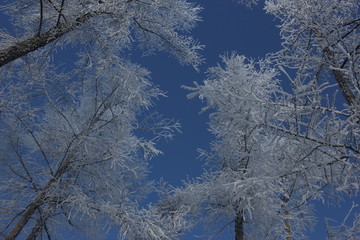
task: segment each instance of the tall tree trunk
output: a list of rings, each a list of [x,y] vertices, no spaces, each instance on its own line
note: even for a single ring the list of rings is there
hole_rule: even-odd
[[[41,213],[40,208],[38,209],[39,213],[39,218],[36,223],[31,232],[27,238],[27,240],[35,240],[40,233],[41,233],[44,228],[48,235],[48,240],[50,240],[50,236],[48,232],[47,231],[46,225],[46,221],[52,216],[57,206],[54,204],[52,204],[51,209],[43,215]]]
[[[235,240],[244,240],[244,220],[242,212],[238,212],[235,219]]]
[[[42,204],[45,196],[46,196],[46,192],[41,192],[37,197],[28,207],[26,211],[18,222],[14,227],[10,233],[5,238],[5,240],[14,240],[19,234],[32,216],[40,205]]]
[[[77,147],[75,147],[67,156],[61,164],[54,175],[48,182],[42,190],[36,197],[34,201],[29,205],[28,204],[27,210],[23,213],[21,218],[13,228],[11,232],[5,238],[5,240],[14,240],[20,233],[38,208],[39,206],[43,205],[46,201],[46,196],[48,191],[57,180],[65,173],[71,162],[75,157],[76,151],[77,151]],[[34,229],[37,229],[36,225]]]

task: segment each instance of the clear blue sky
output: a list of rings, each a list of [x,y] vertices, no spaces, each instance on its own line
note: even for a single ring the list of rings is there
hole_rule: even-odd
[[[157,102],[156,108],[167,116],[177,118],[182,123],[182,134],[178,134],[172,141],[161,147],[165,154],[154,160],[152,172],[155,178],[161,176],[172,184],[178,184],[187,176],[194,177],[199,176],[202,170],[200,161],[196,159],[198,155],[196,148],[208,148],[212,135],[207,131],[208,113],[198,114],[203,106],[199,99],[188,100],[186,96],[189,92],[179,86],[184,85],[192,86],[194,81],[201,83],[206,77],[206,70],[220,62],[219,56],[234,51],[247,56],[255,58],[264,57],[266,53],[280,49],[279,35],[272,16],[265,14],[261,7],[257,7],[251,10],[237,4],[230,0],[210,0],[196,2],[205,9],[200,13],[203,20],[194,30],[191,34],[205,46],[203,53],[206,61],[200,68],[200,72],[196,72],[191,66],[180,66],[173,58],[160,54],[153,56],[141,58],[137,60],[152,72],[151,76],[154,82],[159,85],[161,89],[167,92],[168,97]]]
[[[252,9],[248,9],[229,0],[200,0],[196,2],[204,8],[201,14],[202,20],[191,34],[193,36],[206,46],[203,52],[206,61],[197,73],[191,66],[180,66],[176,60],[165,54],[157,54],[153,56],[141,57],[134,53],[134,60],[150,70],[153,82],[166,92],[169,97],[160,99],[156,104],[156,110],[168,117],[174,118],[180,121],[182,125],[182,134],[178,134],[173,140],[167,143],[162,142],[159,147],[165,154],[153,159],[150,177],[157,180],[161,178],[173,185],[177,186],[181,185],[181,181],[188,177],[193,178],[199,176],[202,172],[202,163],[198,158],[197,148],[208,149],[213,137],[207,130],[208,113],[199,114],[200,110],[203,105],[199,99],[188,100],[185,96],[188,92],[179,86],[184,85],[192,85],[194,80],[200,83],[207,77],[204,73],[208,67],[214,66],[220,61],[219,56],[233,51],[254,58],[264,57],[266,53],[275,51],[280,49],[280,43],[279,32],[273,17],[264,13],[262,4]],[[319,207],[318,210],[320,223],[309,239],[325,239],[323,221],[324,215],[343,218],[346,213],[333,208]],[[192,234],[203,235],[202,231],[197,229],[192,233],[186,234],[181,240],[202,239],[209,239],[206,237],[194,238]],[[214,239],[233,239],[231,229],[225,229],[225,235]],[[0,15],[0,27],[6,27],[4,18]]]

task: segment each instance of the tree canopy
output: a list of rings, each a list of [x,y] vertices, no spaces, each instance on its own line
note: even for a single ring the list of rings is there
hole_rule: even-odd
[[[144,52],[161,51],[171,52],[181,63],[197,66],[201,61],[197,51],[201,48],[192,38],[183,34],[195,26],[198,16],[199,7],[184,1],[76,1],[35,0],[31,1],[10,1],[1,7],[11,17],[16,36],[1,31],[0,55],[1,77],[1,98],[0,107],[2,148],[0,183],[1,235],[6,239],[25,238],[32,239],[59,236],[67,229],[79,229],[96,239],[96,231],[117,226],[120,238],[135,239],[174,239],[180,234],[181,219],[171,219],[161,216],[152,207],[144,208],[139,205],[142,198],[155,187],[147,178],[149,159],[160,152],[155,146],[156,138],[171,138],[180,125],[171,119],[163,118],[158,114],[149,112],[155,98],[164,94],[149,81],[149,72],[126,57],[126,50],[138,45]],[[57,50],[72,45],[77,52],[75,63],[71,66],[66,59],[53,60]],[[135,131],[149,131],[154,134],[146,139]],[[65,69],[58,68],[62,64],[67,64]]]
[[[344,196],[356,199],[359,190],[360,132],[359,25],[359,0],[264,0],[264,11],[277,19],[283,48],[256,60],[234,52],[221,57],[222,63],[207,70],[207,79],[192,86],[184,86],[189,92],[188,98],[199,98],[205,105],[201,112],[210,112],[209,130],[215,137],[210,151],[200,150],[200,154],[205,160],[204,173],[198,178],[184,181],[184,186],[170,186],[152,181],[148,176],[150,169],[149,160],[160,153],[156,146],[160,139],[171,139],[181,126],[176,120],[164,117],[153,109],[155,99],[165,95],[150,79],[150,72],[130,59],[131,52],[141,50],[144,55],[161,51],[171,54],[182,64],[192,65],[197,71],[204,60],[201,56],[202,46],[188,34],[200,20],[200,7],[190,1],[176,0],[18,0],[2,3],[0,10],[9,16],[11,26],[0,32],[0,136],[2,140],[0,162],[0,235],[6,239],[44,239],[63,238],[71,231],[79,231],[93,239],[103,238],[103,234],[115,228],[119,239],[177,239],[199,223],[217,225],[209,239],[214,239],[228,226],[232,226],[235,240],[252,239],[306,239],[307,230],[316,222],[316,216],[312,209],[312,202],[332,203]],[[359,239],[360,215],[356,214],[351,225],[327,225],[328,239]],[[159,201],[149,203],[147,197],[154,192],[159,193]],[[56,57],[61,51],[72,48],[73,53],[64,58]],[[259,1],[237,1],[250,8]],[[349,213],[355,209],[355,203]]]

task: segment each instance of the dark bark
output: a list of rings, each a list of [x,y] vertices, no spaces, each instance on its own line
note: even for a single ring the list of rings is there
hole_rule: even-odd
[[[292,240],[292,230],[290,221],[289,216],[289,211],[286,207],[285,212],[285,218],[286,216],[285,223],[285,228],[286,236],[286,240]]]
[[[17,43],[12,46],[5,49],[0,50],[0,67],[1,67],[40,48],[43,47],[59,38],[73,29],[72,27],[67,24],[60,24],[59,26],[55,27],[50,30],[46,32],[27,39]]]
[[[101,12],[95,12],[86,14],[81,17],[77,18],[74,23],[63,23],[56,26],[45,32],[16,43],[13,46],[0,50],[0,67],[1,67],[11,62],[32,52],[53,42],[61,37],[67,33],[74,30],[89,19],[93,17],[101,14]]]
[[[337,69],[331,69],[333,75],[335,79],[338,84],[344,98],[349,106],[352,106],[358,103],[357,102],[356,96],[351,89],[351,84],[349,78],[341,71]],[[324,52],[329,62],[332,66],[336,66],[335,58],[334,53],[329,47],[324,48]]]
[[[28,222],[29,220],[34,214],[39,207],[45,203],[48,191],[57,180],[65,173],[69,166],[71,162],[75,157],[75,153],[77,149],[75,148],[69,153],[60,166],[57,170],[53,177],[54,178],[51,178],[43,189],[37,196],[33,202],[27,207],[27,209],[20,219],[9,234],[6,236],[5,240],[13,240],[17,237]],[[43,226],[43,224],[40,229],[35,229],[36,231],[40,230]],[[50,217],[49,215],[47,218]],[[45,224],[45,222],[42,223]],[[37,228],[36,225],[35,228]]]
[[[235,240],[244,240],[244,221],[243,214],[240,212],[238,212],[235,219]]]
[[[38,195],[34,201],[29,205],[26,211],[22,216],[21,218],[12,230],[5,239],[6,240],[14,240],[19,234],[23,228],[27,223],[32,216],[40,205],[42,204],[46,195],[46,192],[44,191],[39,194]]]
[[[53,203],[49,211],[44,214],[41,213],[40,208],[38,209],[39,213],[40,216],[28,237],[27,236],[27,240],[35,240],[40,233],[44,228],[49,240],[51,239],[49,232],[47,231],[46,222],[51,216],[54,212],[56,208],[56,205],[54,204]]]

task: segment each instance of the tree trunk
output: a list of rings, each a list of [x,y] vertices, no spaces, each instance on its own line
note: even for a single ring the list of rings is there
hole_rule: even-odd
[[[17,237],[33,215],[38,208],[40,206],[45,203],[47,192],[58,179],[65,173],[71,162],[75,157],[75,154],[78,148],[74,148],[68,155],[57,170],[53,177],[48,182],[32,203],[28,205],[27,209],[20,219],[9,234],[6,236],[5,240],[13,240]]]
[[[341,71],[335,68],[331,69],[333,75],[335,79],[338,84],[343,96],[350,107],[358,103],[355,95],[351,89],[351,85],[350,81],[346,75]],[[336,66],[335,58],[334,56],[334,52],[328,47],[324,48],[324,52],[329,61],[332,66]]]
[[[46,195],[46,192],[44,191],[39,194],[38,195],[36,199],[29,205],[26,211],[22,216],[21,218],[12,230],[5,239],[6,240],[14,240],[19,234],[32,216],[40,205],[42,204]]]
[[[292,232],[289,216],[289,211],[286,206],[285,213],[285,226],[286,240],[292,240]]]
[[[240,212],[238,212],[235,219],[235,240],[244,240],[244,221],[243,214]]]
[[[27,238],[27,240],[35,240],[39,234],[40,233],[41,233],[44,228],[46,232],[47,230],[46,225],[46,221],[51,217],[54,212],[56,208],[56,204],[52,204],[51,209],[46,213],[42,216],[40,212],[40,207],[38,210],[40,214],[40,216],[36,223],[31,232]],[[50,235],[48,235],[48,239],[50,240]],[[49,234],[48,231],[47,234]]]

